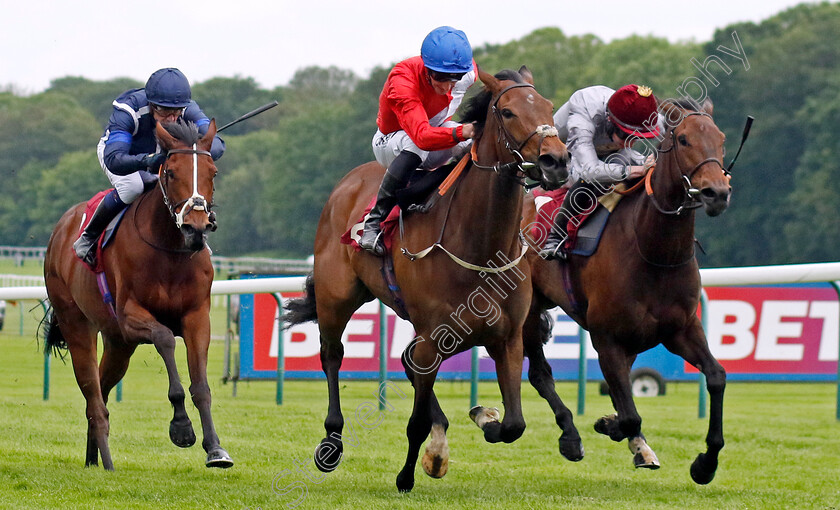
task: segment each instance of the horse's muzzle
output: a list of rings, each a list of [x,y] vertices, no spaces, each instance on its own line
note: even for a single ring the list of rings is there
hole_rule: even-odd
[[[565,152],[563,157],[552,153],[544,153],[539,156],[538,161],[538,165],[541,172],[543,187],[548,190],[556,189],[563,185],[568,178],[568,156]]]
[[[183,224],[180,229],[183,236],[186,248],[192,251],[197,251],[201,250],[205,247],[207,230],[205,229],[200,230],[189,224]]]
[[[708,216],[713,217],[717,216],[724,212],[728,207],[731,195],[731,187],[727,186],[713,186],[701,189],[700,194],[700,199],[703,205],[705,211]]]

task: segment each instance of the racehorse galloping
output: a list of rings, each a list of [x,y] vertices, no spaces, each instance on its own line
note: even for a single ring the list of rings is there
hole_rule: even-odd
[[[314,270],[308,283],[306,296],[289,304],[285,319],[290,325],[315,319],[319,321],[322,366],[328,380],[329,408],[325,422],[326,436],[316,450],[315,461],[321,471],[333,471],[340,461],[343,448],[341,438],[344,421],[339,400],[339,370],[343,357],[342,334],[353,312],[375,296],[396,310],[405,309],[418,335],[403,353],[402,362],[415,391],[414,406],[407,428],[409,446],[406,461],[396,481],[399,491],[410,491],[414,485],[414,471],[421,444],[431,432],[432,438],[422,462],[425,471],[432,477],[443,477],[449,463],[445,432],[448,424],[432,389],[441,361],[476,345],[484,345],[495,362],[505,409],[504,419],[480,418],[488,442],[511,442],[521,436],[525,427],[520,405],[522,358],[521,329],[528,311],[531,290],[527,265],[520,258],[524,248],[518,232],[523,198],[522,173],[553,189],[567,178],[566,164],[568,153],[553,128],[551,103],[536,92],[530,72],[524,67],[518,72],[504,71],[495,76],[479,71],[484,88],[467,106],[464,122],[477,122],[473,164],[429,213],[406,216],[404,237],[395,239],[390,255],[404,306],[399,305],[382,276],[382,259],[340,243],[338,238],[360,219],[379,186],[385,169],[374,161],[356,168],[341,180],[331,194],[322,213],[316,236]],[[409,258],[398,254],[403,250],[415,253],[432,246],[426,257]],[[484,265],[484,271],[466,265]]]
[[[621,199],[611,216],[596,252],[589,257],[571,256],[566,269],[563,263],[544,260],[532,252],[529,256],[534,287],[534,299],[524,332],[525,351],[530,361],[530,381],[549,402],[558,420],[571,414],[557,397],[551,372],[541,347],[549,333],[541,313],[557,305],[589,332],[617,414],[601,417],[594,428],[617,442],[627,437],[636,467],[659,468],[659,462],[641,432],[641,419],[634,404],[629,374],[636,355],[661,343],[707,376],[711,408],[706,452],[699,455],[690,468],[695,483],[706,484],[713,480],[723,442],[722,415],[725,372],[710,352],[702,326],[696,314],[701,291],[699,269],[694,254],[694,208],[702,206],[708,216],[718,216],[728,207],[731,190],[728,175],[722,164],[724,136],[713,121],[710,101],[699,112],[682,103],[667,100],[659,108],[668,120],[658,160],[648,176],[646,193],[631,193]],[[534,219],[534,201],[527,200],[524,225]]]
[[[234,462],[220,445],[211,416],[211,397],[206,375],[207,356],[210,337],[209,307],[213,270],[205,240],[206,232],[215,227],[209,215],[216,169],[209,152],[216,129],[214,120],[203,138],[193,123],[156,125],[156,134],[160,147],[168,154],[160,173],[159,185],[129,206],[115,237],[102,253],[102,264],[114,301],[113,310],[102,299],[95,274],[76,258],[71,246],[78,235],[85,204],[78,204],[65,213],[59,221],[48,244],[44,265],[47,292],[52,308],[47,317],[47,348],[68,347],[77,381],[87,403],[86,412],[88,422],[86,466],[97,465],[100,454],[105,469],[114,470],[108,442],[109,428],[107,404],[109,392],[124,376],[137,344],[152,343],[164,360],[169,380],[168,397],[174,407],[174,416],[170,425],[170,439],[179,447],[189,447],[195,443],[196,437],[184,405],[185,393],[179,379],[174,354],[177,335],[185,340],[191,384],[190,393],[201,418],[208,467],[230,467]],[[104,352],[97,371],[97,331],[103,335]]]

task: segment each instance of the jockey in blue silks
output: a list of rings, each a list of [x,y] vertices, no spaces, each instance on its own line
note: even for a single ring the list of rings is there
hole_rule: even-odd
[[[166,154],[160,152],[155,136],[155,127],[158,122],[175,122],[178,118],[195,123],[202,135],[207,132],[210,122],[197,103],[191,99],[190,85],[184,74],[176,68],[165,68],[152,73],[144,88],[128,90],[114,100],[112,113],[104,133],[97,147],[97,154],[101,167],[114,188],[100,203],[81,236],[73,245],[76,255],[87,263],[93,265],[97,240],[105,228],[118,213],[145,191],[151,189],[157,181],[156,173],[166,158]],[[225,150],[224,141],[217,136],[212,143],[211,154],[214,160],[220,159]]]

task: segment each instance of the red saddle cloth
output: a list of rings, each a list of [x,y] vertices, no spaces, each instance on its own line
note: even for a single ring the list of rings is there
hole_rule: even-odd
[[[556,190],[548,191],[536,187],[533,191],[537,212],[535,221],[531,227],[531,236],[542,248],[553,225],[554,217],[558,214],[569,188],[562,187]],[[568,238],[564,245],[565,251],[571,251],[574,247],[577,234],[579,228],[592,211],[588,211],[574,216],[567,221],[567,230]]]
[[[364,223],[376,201],[375,196],[364,212],[360,220],[356,223],[346,232],[340,238],[341,243],[353,246],[356,251],[362,250],[358,243],[361,237],[364,227]],[[390,252],[397,229],[400,210],[399,206],[395,206],[385,220],[381,223],[382,239],[386,249]]]
[[[80,226],[77,238],[81,236],[81,234],[90,221],[92,216],[99,204],[112,189],[108,189],[95,194],[87,203],[85,209],[82,223]],[[102,264],[102,249],[103,235],[100,235],[97,244],[95,262],[95,267],[87,265],[91,270],[98,273],[104,271],[104,268]]]

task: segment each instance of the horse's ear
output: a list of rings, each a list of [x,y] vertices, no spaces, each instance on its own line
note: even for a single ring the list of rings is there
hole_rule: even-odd
[[[493,75],[483,71],[480,67],[478,70],[478,76],[481,81],[490,92],[495,95],[500,89],[500,81],[493,76]]]
[[[155,127],[155,133],[159,144],[164,148],[172,148],[176,146],[177,142],[176,138],[169,133],[163,126],[162,123],[158,122]]]
[[[532,85],[534,85],[533,76],[530,70],[524,65],[519,69],[519,73],[526,82]]]
[[[713,116],[713,110],[714,106],[712,100],[707,96],[701,106],[702,111],[706,113],[711,116],[712,114]]]
[[[212,118],[208,127],[208,130],[199,142],[200,146],[209,148],[212,144],[214,138],[217,132],[217,127],[215,122],[215,118]]]

